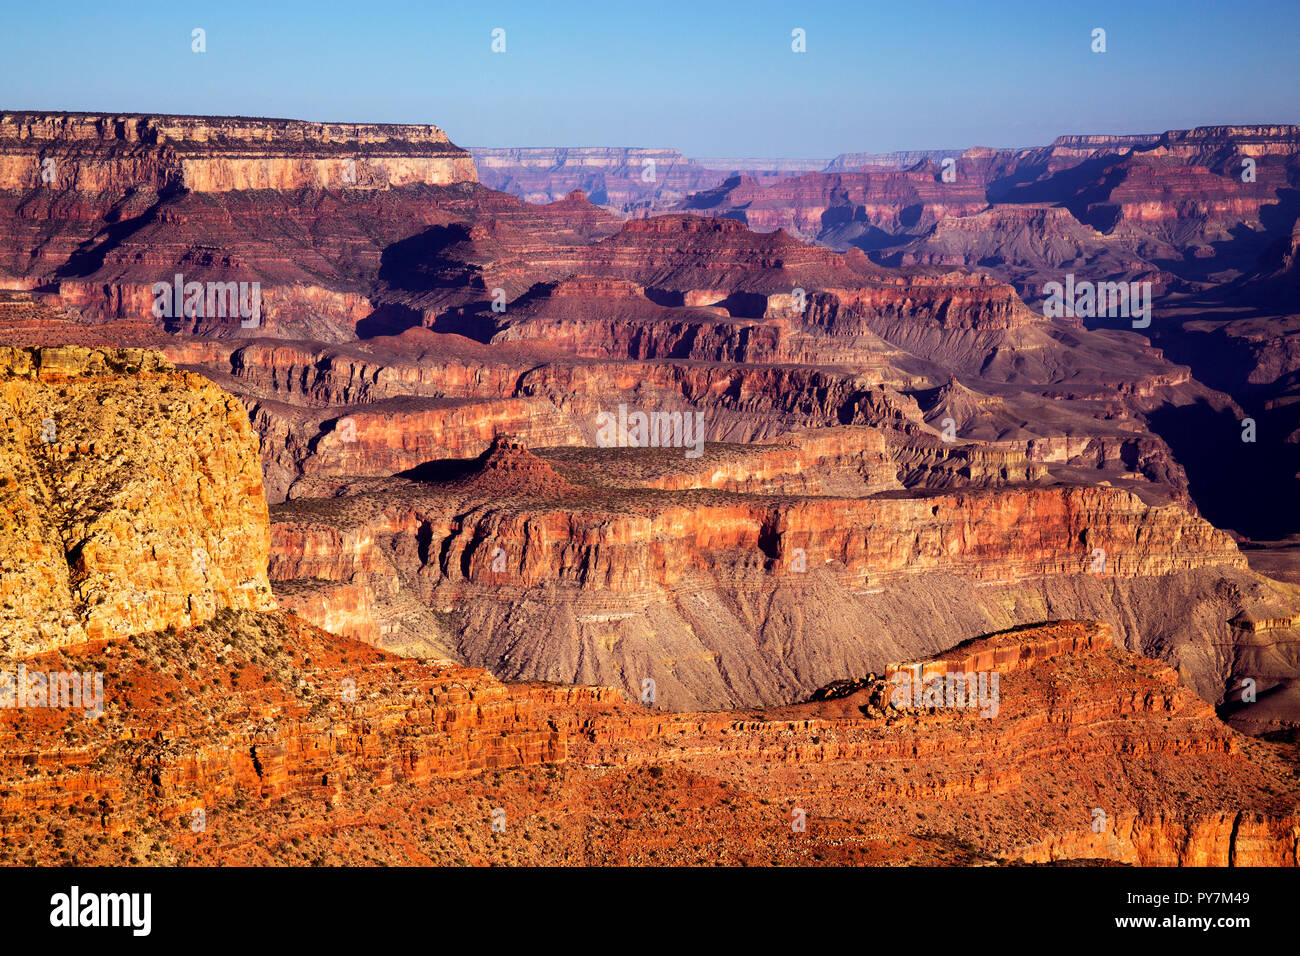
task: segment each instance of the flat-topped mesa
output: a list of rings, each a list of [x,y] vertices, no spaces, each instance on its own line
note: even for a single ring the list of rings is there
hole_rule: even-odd
[[[1138,148],[1152,145],[1161,139],[1161,134],[1101,135],[1059,135],[1051,144],[1051,149],[1070,149],[1094,151],[1118,151],[1124,149]]]
[[[626,165],[638,168],[649,160],[661,166],[689,162],[678,150],[669,148],[605,147],[529,147],[495,148],[471,147],[470,151],[484,170],[517,166],[526,168],[545,169],[560,167],[567,169],[615,169]]]
[[[865,153],[855,152],[839,154],[818,170],[808,171],[842,172],[860,169],[864,167],[884,167],[905,169],[927,160],[938,163],[947,158],[955,158],[961,156],[964,151],[960,148],[938,148],[934,149],[905,150],[882,153]]]
[[[470,153],[454,145],[440,128],[430,125],[396,124],[321,123],[297,120],[157,115],[30,112],[0,113],[0,189],[69,188],[90,192],[141,185],[158,189],[175,185],[198,192],[268,189],[331,188],[378,189],[418,184],[439,185],[478,181]]]
[[[1268,125],[1230,125],[1197,127],[1189,130],[1169,130],[1159,140],[1159,144],[1176,153],[1185,150],[1193,155],[1207,147],[1230,144],[1236,146],[1243,155],[1256,156],[1274,154],[1284,155],[1293,153],[1300,149],[1300,125],[1272,124]]]
[[[225,608],[262,610],[275,607],[266,573],[269,529],[256,440],[241,403],[198,375],[177,371],[155,351],[59,347],[0,350],[0,558],[0,651],[21,656],[79,643],[201,623]]]
[[[769,502],[745,499],[667,498],[628,513],[598,508],[577,514],[571,505],[499,508],[459,517],[455,498],[442,506],[451,510],[428,524],[436,546],[428,550],[440,580],[454,587],[510,583],[524,587],[542,584],[629,593],[673,587],[698,575],[733,578],[738,569],[782,571],[801,561],[814,568],[828,568],[845,586],[899,581],[920,575],[948,574],[987,584],[1041,577],[1078,577],[1101,572],[1118,579],[1156,576],[1201,568],[1246,570],[1246,562],[1228,535],[1175,506],[1150,507],[1128,490],[1075,486],[935,494],[918,498],[886,495],[874,498],[809,497]],[[276,544],[273,560],[277,577],[325,576],[298,565],[306,558]],[[492,569],[492,551],[499,544],[509,555],[505,568]],[[288,510],[279,519],[297,528],[303,517]]]

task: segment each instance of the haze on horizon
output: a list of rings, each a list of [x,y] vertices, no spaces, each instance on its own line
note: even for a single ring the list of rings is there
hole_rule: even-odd
[[[8,67],[0,75],[0,108],[264,116],[319,120],[437,124],[460,146],[653,146],[705,157],[830,157],[842,152],[954,147],[1039,145],[1069,133],[1122,134],[1221,124],[1300,123],[1300,61],[1293,55],[1300,32],[1300,4],[1278,0],[1224,2],[1066,2],[1047,10],[1032,2],[937,0],[924,6],[828,2],[811,11],[790,2],[601,4],[564,0],[544,10],[521,2],[474,6],[396,2],[349,5],[290,0],[272,7],[243,0],[187,9],[154,0],[132,3],[73,0],[55,17],[36,4],[6,11]],[[1092,30],[1106,30],[1106,53],[1092,52]],[[792,51],[792,29],[806,31],[806,53]],[[504,29],[505,53],[493,53],[493,30]],[[205,52],[192,51],[195,28],[205,31]]]

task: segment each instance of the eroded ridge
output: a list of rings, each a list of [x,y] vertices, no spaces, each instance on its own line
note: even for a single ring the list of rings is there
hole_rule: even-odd
[[[1000,675],[1000,711],[990,719],[963,708],[901,709],[873,704],[873,680],[774,711],[668,714],[641,707],[614,690],[502,683],[480,670],[392,656],[280,614],[226,611],[196,629],[145,635],[28,661],[105,672],[106,714],[94,722],[58,711],[25,709],[0,712],[0,855],[13,862],[311,863],[791,863],[814,864],[992,863],[1100,859],[1146,865],[1296,865],[1300,833],[1294,753],[1230,731],[1166,666],[1115,647],[1105,625],[1057,621],[975,641],[947,664],[989,666]]]

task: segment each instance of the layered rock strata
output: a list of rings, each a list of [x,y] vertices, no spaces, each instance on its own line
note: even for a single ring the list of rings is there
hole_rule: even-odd
[[[1080,622],[1056,622],[974,643],[970,655],[1001,657],[998,713],[990,719],[966,708],[874,709],[861,690],[766,712],[664,714],[607,689],[502,684],[480,671],[396,658],[278,615],[225,612],[199,628],[137,637],[63,659],[63,665],[105,672],[106,713],[95,721],[50,710],[8,710],[0,714],[0,858],[12,863],[191,864],[776,864],[869,865],[1103,861],[1143,865],[1296,866],[1300,836],[1294,768],[1285,750],[1229,731],[1165,666],[1117,649],[1103,626]]]
[[[122,114],[8,112],[0,114],[0,189],[49,187],[94,193],[121,188],[163,190],[176,187],[207,194],[246,190],[346,187],[373,189],[417,184],[436,185],[477,181],[472,158],[435,126],[349,123],[320,123],[292,120]]]
[[[497,449],[451,473],[407,480],[367,479],[334,485],[328,503],[308,496],[274,508],[271,577],[278,582],[325,581],[368,588],[383,647],[411,641],[402,596],[413,596],[434,615],[419,622],[420,635],[440,650],[508,678],[613,684],[634,693],[645,678],[657,683],[660,703],[673,709],[781,703],[848,673],[876,670],[905,654],[932,653],[969,636],[1062,613],[1093,613],[1112,623],[1127,645],[1175,662],[1186,679],[1212,702],[1222,699],[1233,669],[1230,648],[1244,636],[1230,621],[1249,603],[1296,604],[1294,588],[1251,575],[1230,537],[1175,505],[1150,506],[1129,491],[1058,483],[1018,484],[1001,474],[983,489],[921,492],[900,487],[887,443],[867,429],[847,429],[832,446],[827,432],[814,468],[827,484],[811,485],[802,473],[817,442],[795,457],[781,444],[759,459],[755,447],[709,447],[694,471],[680,450]]]

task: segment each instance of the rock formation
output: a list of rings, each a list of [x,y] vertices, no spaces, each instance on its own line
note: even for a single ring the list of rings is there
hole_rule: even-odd
[[[740,158],[687,158],[675,149],[589,147],[565,148],[490,148],[474,147],[470,149],[484,186],[512,194],[531,203],[548,203],[561,200],[576,190],[584,192],[593,202],[620,214],[643,215],[670,207],[692,193],[714,186],[740,171],[768,183],[797,172],[822,170],[825,160],[791,160]]]
[[[435,126],[329,123],[233,117],[160,116],[75,113],[0,112],[0,189],[31,188],[73,189],[89,193],[180,188],[200,193],[269,189],[282,190],[354,186],[362,190],[415,184],[438,185],[477,181],[472,159]]]
[[[269,537],[256,442],[241,404],[199,376],[178,372],[152,351],[46,347],[0,350],[0,415],[6,424],[0,454],[0,495],[3,499],[0,560],[0,629],[6,654],[28,654],[80,643],[202,623],[222,608],[263,609],[274,607],[266,574]]]
[[[366,626],[342,631],[358,638],[379,629],[379,644],[399,648],[427,639],[433,653],[460,658],[513,679],[612,684],[634,693],[646,677],[658,683],[660,705],[676,708],[769,705],[798,698],[843,674],[878,670],[891,658],[939,650],[958,639],[1059,614],[1091,613],[1113,623],[1126,645],[1174,661],[1189,684],[1217,703],[1230,685],[1233,667],[1221,648],[1251,640],[1229,621],[1253,604],[1295,605],[1294,589],[1253,575],[1230,538],[1175,505],[1150,507],[1128,491],[1022,480],[1008,473],[1009,459],[982,474],[972,463],[912,472],[950,491],[905,487],[884,435],[864,429],[832,440],[833,429],[815,444],[794,436],[780,446],[711,446],[694,470],[679,450],[577,448],[511,452],[509,469],[496,448],[459,476],[332,481],[328,507],[309,495],[273,509],[272,579],[296,588],[309,581],[335,581],[342,606],[357,585],[368,591]],[[425,613],[411,616],[412,595]],[[811,485],[806,468],[826,483]]]

